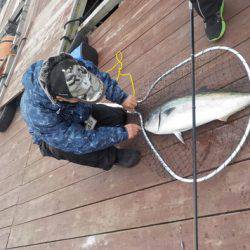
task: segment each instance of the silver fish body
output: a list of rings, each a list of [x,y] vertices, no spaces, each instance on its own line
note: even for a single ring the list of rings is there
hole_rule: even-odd
[[[145,123],[145,129],[150,132],[157,134],[174,134],[183,142],[181,132],[183,132],[192,129],[192,95],[183,97],[172,100],[161,106],[151,113]],[[196,95],[196,127],[210,122],[216,120],[226,121],[228,117],[235,113],[244,109],[250,105],[250,93],[228,92],[223,92],[215,91],[213,92],[208,92],[200,93]]]

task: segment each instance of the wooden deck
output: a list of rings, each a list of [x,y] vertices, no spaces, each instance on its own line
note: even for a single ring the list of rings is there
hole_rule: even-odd
[[[0,249],[55,250],[105,249],[110,250],[167,249],[172,250],[181,249],[181,241],[184,245],[184,250],[193,249],[193,230],[192,185],[173,180],[168,176],[161,176],[149,167],[153,160],[152,156],[142,137],[132,142],[142,149],[144,155],[140,164],[132,169],[114,168],[107,172],[45,157],[42,158],[36,145],[32,144],[31,138],[18,112],[9,129],[0,135]],[[189,56],[189,17],[186,0],[125,0],[118,10],[89,36],[90,43],[99,51],[101,70],[108,70],[114,63],[114,53],[123,49],[125,70],[134,76],[138,96],[142,96],[148,88],[151,76],[160,74]],[[250,142],[249,140],[233,163],[220,174],[208,181],[198,185],[199,197],[199,218],[200,249],[250,250]],[[250,64],[250,9],[248,0],[227,0],[225,11],[228,28],[224,37],[218,44],[224,45],[237,49]],[[202,19],[195,17],[196,51],[212,46],[206,39]],[[173,139],[166,148],[161,148],[163,154],[171,154]],[[120,83],[127,91],[131,91],[127,81],[123,78]],[[212,162],[208,159],[201,171],[208,171]],[[243,118],[237,118],[236,122],[246,118],[250,115],[245,113]],[[234,81],[248,82],[240,77]]]

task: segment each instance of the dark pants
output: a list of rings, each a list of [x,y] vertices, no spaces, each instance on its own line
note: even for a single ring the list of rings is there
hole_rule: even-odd
[[[194,7],[197,12],[203,19],[207,19],[211,16],[215,14],[219,9],[221,5],[222,1],[223,0],[191,0],[191,3],[192,1]]]
[[[51,147],[43,141],[39,146],[41,151],[42,155],[47,156],[53,157],[59,160],[67,160],[76,164],[85,165],[98,168],[101,168],[105,170],[110,170],[116,161],[117,151],[116,147],[112,146],[103,150],[93,152],[85,154],[76,154],[62,151],[62,150]],[[96,126],[121,126],[125,125],[127,117],[126,112],[119,108],[115,108],[109,107],[101,104],[97,104],[93,106],[92,116],[97,120]]]

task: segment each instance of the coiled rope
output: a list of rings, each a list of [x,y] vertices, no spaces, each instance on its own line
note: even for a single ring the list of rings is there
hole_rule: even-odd
[[[115,54],[116,62],[113,66],[113,67],[106,71],[108,73],[115,70],[118,66],[116,80],[119,81],[120,77],[128,77],[131,85],[132,93],[133,96],[136,96],[135,86],[133,78],[131,74],[129,73],[122,73],[123,69],[123,53],[120,51],[119,51]]]

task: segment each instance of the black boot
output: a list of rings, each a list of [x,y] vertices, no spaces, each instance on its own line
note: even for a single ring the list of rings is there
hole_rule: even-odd
[[[205,31],[207,36],[210,41],[216,41],[220,39],[224,34],[226,29],[226,24],[223,17],[224,5],[224,0],[221,0],[221,3],[217,12],[204,20],[205,24]]]
[[[139,151],[132,149],[117,149],[117,155],[115,164],[120,166],[123,167],[129,168],[134,166],[138,164],[141,158],[141,155]]]

